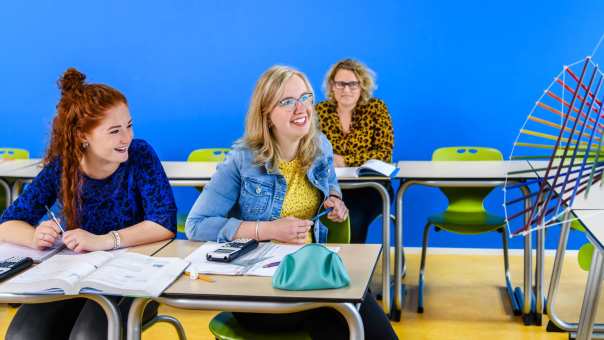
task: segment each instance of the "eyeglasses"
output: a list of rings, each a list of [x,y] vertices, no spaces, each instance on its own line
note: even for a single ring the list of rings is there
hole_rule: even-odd
[[[350,82],[342,81],[333,81],[333,83],[337,89],[343,89],[348,86],[350,90],[355,90],[359,88],[360,84],[360,82],[358,81],[348,81]]]
[[[304,106],[312,105],[313,101],[313,94],[311,93],[304,93],[297,99],[292,97],[288,97],[283,99],[278,102],[278,106],[292,111],[295,110],[296,104],[298,102]]]

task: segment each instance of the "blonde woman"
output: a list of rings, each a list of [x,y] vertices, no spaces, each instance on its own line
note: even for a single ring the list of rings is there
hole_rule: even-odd
[[[388,162],[392,162],[392,152],[394,140],[391,118],[385,103],[381,100],[371,96],[376,87],[374,72],[358,61],[351,59],[346,59],[338,62],[331,67],[326,76],[324,83],[324,89],[328,99],[316,105],[316,110],[319,116],[321,129],[334,147],[334,162],[336,167],[358,167],[371,158]],[[373,188],[347,190],[343,195],[344,202],[350,208],[351,232],[351,243],[364,243],[369,225],[381,212],[381,199],[379,195]],[[392,193],[392,189],[388,183],[388,190]]]
[[[265,72],[257,82],[247,115],[245,132],[205,188],[189,213],[186,224],[186,233],[190,239],[222,242],[240,238],[253,238],[261,241],[274,240],[282,242],[300,244],[311,242],[326,242],[328,229],[320,223],[312,224],[311,219],[322,208],[334,207],[326,217],[334,221],[344,221],[347,217],[348,211],[342,200],[333,165],[333,152],[330,144],[318,129],[317,117],[313,109],[313,90],[306,76],[293,68],[282,66],[274,66]],[[237,319],[247,327],[259,329],[288,329],[308,325],[313,338],[348,338],[348,328],[345,321],[336,311],[329,309],[319,309],[311,311],[277,316],[268,316],[261,314],[236,313]],[[386,339],[395,337],[388,320],[371,295],[367,294],[366,302],[361,306],[361,314],[364,320],[372,320],[364,326],[368,338],[376,337]]]

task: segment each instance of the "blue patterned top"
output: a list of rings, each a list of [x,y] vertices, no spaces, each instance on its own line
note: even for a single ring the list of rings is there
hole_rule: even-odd
[[[145,141],[135,138],[128,149],[129,156],[127,161],[120,164],[116,171],[106,179],[99,180],[83,175],[80,215],[81,228],[98,235],[128,227],[146,220],[156,222],[176,234],[176,206],[174,196],[160,161],[152,147]],[[24,191],[0,218],[0,223],[10,220],[22,220],[36,227],[46,212],[45,205],[51,207],[59,196],[61,166],[59,158],[46,165],[31,184],[27,185]]]

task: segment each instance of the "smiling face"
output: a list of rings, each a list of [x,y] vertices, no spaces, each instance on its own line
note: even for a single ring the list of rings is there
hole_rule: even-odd
[[[345,69],[341,69],[337,71],[337,72],[331,85],[335,100],[339,106],[350,108],[355,107],[359,99],[361,94],[361,90],[360,86],[350,86],[355,83],[358,84],[359,80],[353,71]],[[345,86],[336,86],[337,83],[341,84],[345,84]]]
[[[105,116],[98,125],[89,132],[84,134],[84,140],[87,145],[84,157],[87,158],[97,164],[114,164],[118,165],[128,160],[128,149],[133,138],[132,121],[127,105],[123,103],[119,103],[106,111]]]
[[[270,113],[270,120],[273,132],[278,143],[298,143],[304,136],[308,134],[311,124],[313,101],[312,94],[302,79],[296,75],[294,75],[284,83],[283,93]]]

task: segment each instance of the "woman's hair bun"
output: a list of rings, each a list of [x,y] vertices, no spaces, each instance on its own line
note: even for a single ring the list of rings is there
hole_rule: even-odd
[[[81,89],[83,88],[86,77],[85,75],[74,68],[68,68],[59,80],[58,85],[61,90],[62,94],[70,93],[77,94],[81,94]]]

